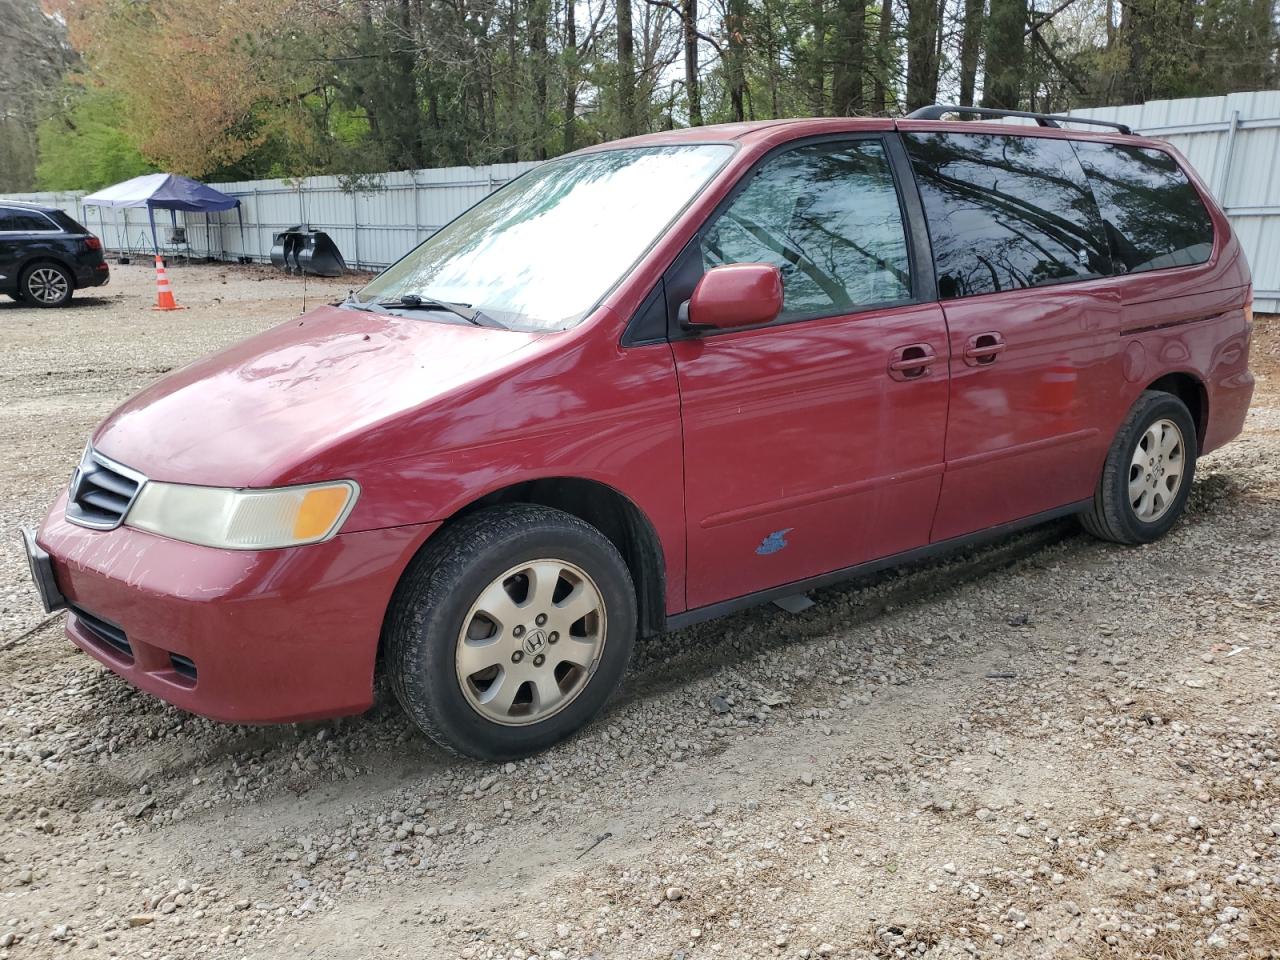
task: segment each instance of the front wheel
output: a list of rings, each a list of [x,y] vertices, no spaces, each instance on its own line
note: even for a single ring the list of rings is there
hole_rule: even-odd
[[[1148,390],[1141,395],[1118,432],[1106,459],[1091,507],[1080,517],[1084,528],[1097,537],[1119,543],[1136,544],[1152,542],[1165,534],[1181,516],[1191,489],[1198,450],[1196,426],[1185,404],[1174,395]]]
[[[619,684],[631,654],[636,628],[635,592],[628,569],[614,545],[590,524],[560,511],[532,504],[489,508],[459,520],[438,533],[411,564],[394,596],[386,625],[386,664],[396,696],[410,717],[437,743],[459,754],[487,760],[512,759],[542,750],[574,733],[595,715]]]

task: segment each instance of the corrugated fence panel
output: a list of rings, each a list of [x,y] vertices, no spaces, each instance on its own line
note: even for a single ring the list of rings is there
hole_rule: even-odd
[[[1152,102],[1141,105],[1072,111],[1076,115],[1125,123],[1144,135],[1167,140],[1190,160],[1225,210],[1248,257],[1253,276],[1256,311],[1280,313],[1280,176],[1275,159],[1280,155],[1280,91],[1234,93],[1228,96]]]
[[[188,245],[177,246],[167,242],[172,219],[167,211],[156,212],[157,235],[165,251],[232,260],[242,256],[258,261],[268,261],[274,234],[301,223],[330,234],[352,268],[375,270],[393,263],[424,239],[497,188],[538,164],[508,163],[477,167],[446,168],[376,174],[343,182],[342,178],[327,176],[295,180],[263,180],[210,184],[241,201],[243,235],[235,210],[205,216],[177,214],[176,223],[186,229]],[[150,227],[145,209],[106,210],[81,205],[82,192],[5,195],[7,199],[25,200],[58,206],[99,235],[110,250],[151,253]]]

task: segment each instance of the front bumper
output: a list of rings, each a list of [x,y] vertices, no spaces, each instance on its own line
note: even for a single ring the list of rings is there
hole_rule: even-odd
[[[36,542],[34,531],[24,528],[21,532],[23,546],[31,578],[39,596],[44,612],[48,614],[66,608],[67,603],[57,584],[51,558]]]
[[[64,520],[65,492],[53,507],[37,538],[37,548],[48,552],[56,585],[69,609],[65,629],[71,641],[133,685],[187,711],[222,721],[245,723],[289,722],[362,712],[372,704],[374,667],[383,617],[400,574],[417,549],[439,524],[415,525],[341,535],[323,543],[281,550],[231,551],[185,544],[123,526],[111,531],[92,531]]]

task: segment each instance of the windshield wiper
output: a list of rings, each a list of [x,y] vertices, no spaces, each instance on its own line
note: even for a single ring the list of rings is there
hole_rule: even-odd
[[[417,294],[406,294],[397,299],[381,300],[377,301],[378,306],[392,308],[438,310],[443,310],[454,314],[474,325],[506,329],[505,325],[467,304],[453,302],[424,297]]]
[[[440,310],[452,313],[477,326],[510,329],[505,324],[466,304],[428,298],[415,294],[407,294],[398,298],[372,301],[361,301],[351,294],[339,306],[370,312],[381,312],[387,309],[397,309]]]

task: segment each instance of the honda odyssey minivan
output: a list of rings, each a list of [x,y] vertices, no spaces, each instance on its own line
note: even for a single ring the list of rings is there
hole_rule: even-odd
[[[1239,434],[1252,393],[1250,272],[1226,219],[1194,172],[1171,147],[1115,127],[1041,116],[1037,126],[936,119],[952,107],[909,118],[784,120],[680,130],[593,147],[540,165],[477,204],[342,303],[321,307],[169,375],[124,403],[98,428],[37,535],[25,534],[33,573],[47,609],[66,607],[69,639],[134,685],[186,710],[235,723],[293,721],[365,711],[385,674],[407,713],[439,744],[475,758],[511,758],[542,749],[584,726],[618,686],[637,638],[1069,514],[1103,540],[1140,545],[1164,535],[1184,511],[1197,459]]]

